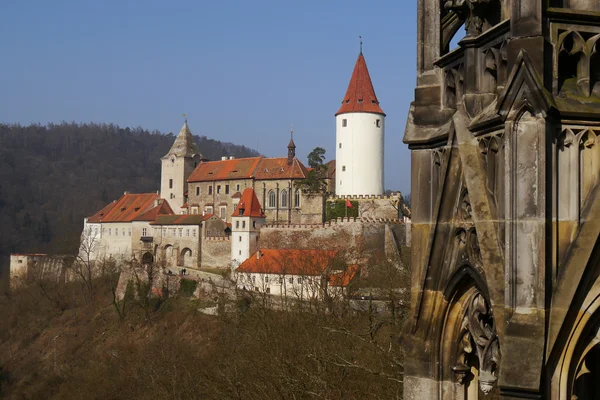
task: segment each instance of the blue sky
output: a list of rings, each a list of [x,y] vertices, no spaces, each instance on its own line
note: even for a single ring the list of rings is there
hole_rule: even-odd
[[[416,2],[335,0],[273,1],[178,1],[82,0],[36,1],[21,0],[1,3],[0,51],[2,55],[0,81],[0,121],[25,124],[67,121],[116,123],[122,126],[135,126],[177,133],[182,123],[181,113],[187,113],[192,133],[255,148],[267,156],[285,156],[290,124],[294,125],[298,156],[302,159],[316,146],[325,147],[328,160],[335,157],[335,114],[344,95],[359,49],[359,35],[363,36],[364,52],[377,95],[386,114],[385,188],[410,193],[410,154],[402,139],[415,84],[416,54]]]

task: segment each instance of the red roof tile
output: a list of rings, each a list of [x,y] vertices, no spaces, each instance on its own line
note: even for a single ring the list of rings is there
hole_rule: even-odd
[[[277,179],[305,179],[308,175],[308,170],[298,159],[294,157],[292,164],[288,166],[288,158],[262,158],[254,174],[255,178],[260,180]]]
[[[158,215],[173,215],[174,212],[166,200],[161,199],[158,206],[154,207],[142,214],[133,219],[136,221],[154,221]]]
[[[160,197],[155,193],[146,193],[144,194],[125,194],[118,200],[106,206],[98,212],[88,218],[88,222],[96,223],[97,222],[129,222],[140,216],[154,207],[154,200]]]
[[[255,253],[238,267],[235,271],[245,273],[263,273],[278,274],[301,275],[320,275],[330,266],[336,255],[336,251],[328,250],[313,250],[281,249],[277,250],[269,249],[260,249],[260,259]]]
[[[346,94],[343,99],[341,108],[337,111],[336,116],[343,113],[358,112],[374,113],[386,115],[380,107],[373,87],[364,56],[361,51],[358,57],[354,69]]]
[[[251,178],[255,169],[259,162],[261,157],[254,157],[250,158],[244,158],[229,160],[212,161],[206,162],[201,162],[190,175],[188,182],[195,182],[212,181],[238,179],[244,179]]]
[[[243,193],[241,199],[233,213],[232,216],[239,217],[239,216],[248,217],[266,217],[263,211],[260,203],[253,189],[251,188],[246,188]]]
[[[329,281],[329,286],[340,287],[347,287],[352,281],[361,268],[357,265],[350,265],[346,270],[340,273],[332,274]]]
[[[252,178],[264,180],[271,179],[303,179],[307,177],[307,169],[296,157],[290,166],[287,162],[287,157],[274,158],[256,157],[228,160],[224,160],[205,162],[201,162],[195,169],[189,177],[188,182],[200,182],[239,179],[250,179]]]

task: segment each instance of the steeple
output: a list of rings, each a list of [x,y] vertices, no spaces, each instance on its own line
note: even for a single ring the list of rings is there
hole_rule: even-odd
[[[293,159],[295,158],[295,152],[296,146],[293,139],[293,124],[290,129],[290,137],[291,135],[290,141],[288,145],[288,157],[287,164],[290,165],[293,163]]]
[[[360,112],[381,114],[385,116],[385,114],[379,105],[367,67],[365,59],[362,53],[362,40],[361,38],[360,52],[353,71],[346,94],[342,102],[342,105],[335,115],[353,112]]]
[[[201,159],[203,158],[198,149],[194,139],[190,130],[186,119],[177,137],[169,151],[166,156],[173,155],[181,157],[193,157],[199,154]]]

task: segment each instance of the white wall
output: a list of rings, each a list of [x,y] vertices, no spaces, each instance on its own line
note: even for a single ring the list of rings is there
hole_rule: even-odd
[[[336,195],[379,195],[384,193],[384,135],[385,123],[383,115],[370,113],[347,113],[336,116]],[[343,126],[343,120],[346,120],[346,127]],[[379,119],[379,127],[376,126]]]

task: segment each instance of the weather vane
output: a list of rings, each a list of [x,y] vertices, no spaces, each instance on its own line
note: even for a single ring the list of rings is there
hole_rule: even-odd
[[[294,131],[293,124],[291,124],[290,127],[290,131],[292,139],[293,139],[293,135]]]
[[[362,54],[362,44],[363,46],[362,36],[359,36],[360,42],[360,54]]]
[[[183,113],[182,115],[185,119],[186,124],[187,122],[187,113]]]

